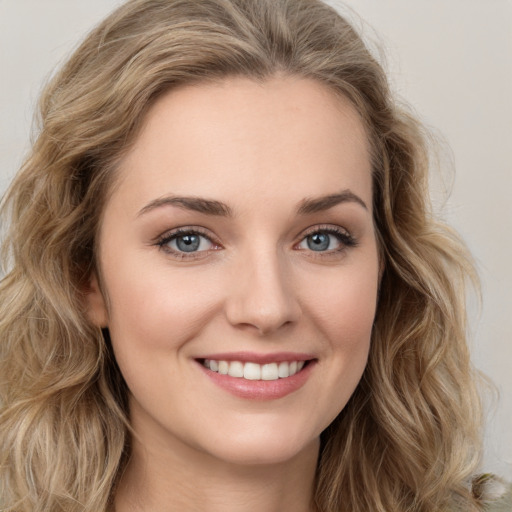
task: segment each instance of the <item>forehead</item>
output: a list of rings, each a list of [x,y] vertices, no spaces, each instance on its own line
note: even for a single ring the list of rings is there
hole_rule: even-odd
[[[134,145],[120,163],[118,188],[127,202],[142,207],[144,203],[168,193],[211,197],[243,207],[253,195],[273,201],[326,194],[349,188],[371,205],[371,170],[368,140],[360,117],[350,102],[314,80],[294,77],[278,77],[259,82],[245,78],[231,78],[220,82],[181,87],[164,94],[149,111]]]

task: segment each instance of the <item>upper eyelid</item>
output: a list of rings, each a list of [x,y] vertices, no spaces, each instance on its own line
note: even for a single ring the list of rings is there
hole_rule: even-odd
[[[214,238],[206,233],[204,233],[202,229],[194,228],[176,228],[165,232],[158,236],[151,245],[155,246],[169,256],[185,260],[191,260],[204,257],[212,252],[224,247],[220,244]],[[187,234],[196,234],[205,238],[214,247],[210,247],[204,250],[198,251],[185,252],[171,247],[168,245],[181,235],[185,235]]]
[[[198,226],[184,226],[167,230],[162,233],[156,237],[155,241],[158,242],[163,241],[161,240],[171,239],[181,235],[190,234],[196,234],[204,237],[214,243],[219,243],[216,236],[212,234],[209,230]]]
[[[341,243],[342,247],[326,251],[319,251],[315,253],[315,257],[326,257],[330,254],[344,250],[359,245],[358,239],[347,229],[338,225],[330,224],[326,224],[324,225],[316,225],[309,228],[301,234],[297,242],[295,242],[294,247],[296,247],[304,241],[308,237],[316,233],[326,232],[333,236],[337,236],[340,243]]]
[[[158,250],[164,252],[168,257],[184,261],[202,260],[210,255],[212,251],[215,251],[222,247],[210,234],[205,233],[203,229],[196,227],[182,227],[169,230],[163,233],[156,239],[152,245],[156,246]],[[169,246],[170,243],[180,236],[188,234],[195,234],[206,238],[215,248],[209,248],[204,250],[187,252],[176,249]]]
[[[218,237],[208,229],[200,226],[189,225],[191,226],[180,226],[165,231],[159,235],[154,239],[154,243],[158,245],[166,242],[182,234],[196,234],[204,237],[214,244],[221,246],[223,246]],[[342,226],[335,224],[326,223],[324,224],[314,224],[302,230],[295,238],[294,246],[306,237],[317,232],[326,231],[330,232],[334,234],[338,233],[347,237],[354,238],[350,230]]]
[[[334,224],[318,224],[309,227],[304,230],[298,235],[298,239],[301,240],[306,237],[317,232],[325,231],[338,233],[346,235],[352,237],[352,234],[350,230],[344,227]]]

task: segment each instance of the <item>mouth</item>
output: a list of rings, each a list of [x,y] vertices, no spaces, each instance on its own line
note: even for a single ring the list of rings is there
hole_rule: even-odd
[[[263,356],[254,354],[242,353],[238,354],[223,354],[196,359],[198,366],[209,380],[222,389],[240,398],[254,400],[272,400],[284,397],[300,389],[309,379],[318,360],[311,356],[290,353],[278,355]]]
[[[218,374],[253,381],[273,381],[291,377],[299,372],[313,360],[296,360],[266,363],[267,364],[260,364],[256,362],[249,362],[208,359],[199,360],[203,366],[209,370]]]

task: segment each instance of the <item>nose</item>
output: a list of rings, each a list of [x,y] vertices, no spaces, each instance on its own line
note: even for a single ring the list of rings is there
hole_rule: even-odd
[[[225,309],[227,318],[230,324],[238,328],[253,330],[262,336],[271,334],[286,326],[296,323],[300,317],[301,310],[297,295],[294,290],[294,285],[291,270],[274,250],[246,257],[234,268],[230,278],[228,296]]]

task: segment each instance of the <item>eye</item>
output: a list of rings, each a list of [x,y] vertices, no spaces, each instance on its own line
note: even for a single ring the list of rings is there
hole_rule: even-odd
[[[164,235],[157,243],[158,246],[167,252],[185,257],[188,255],[192,256],[196,253],[200,253],[212,250],[218,249],[219,245],[213,242],[209,236],[195,229],[180,229]]]
[[[302,250],[308,250],[316,252],[335,252],[340,251],[348,247],[352,247],[356,245],[356,242],[352,236],[339,228],[330,227],[328,228],[318,228],[306,235],[298,245],[297,247]]]

